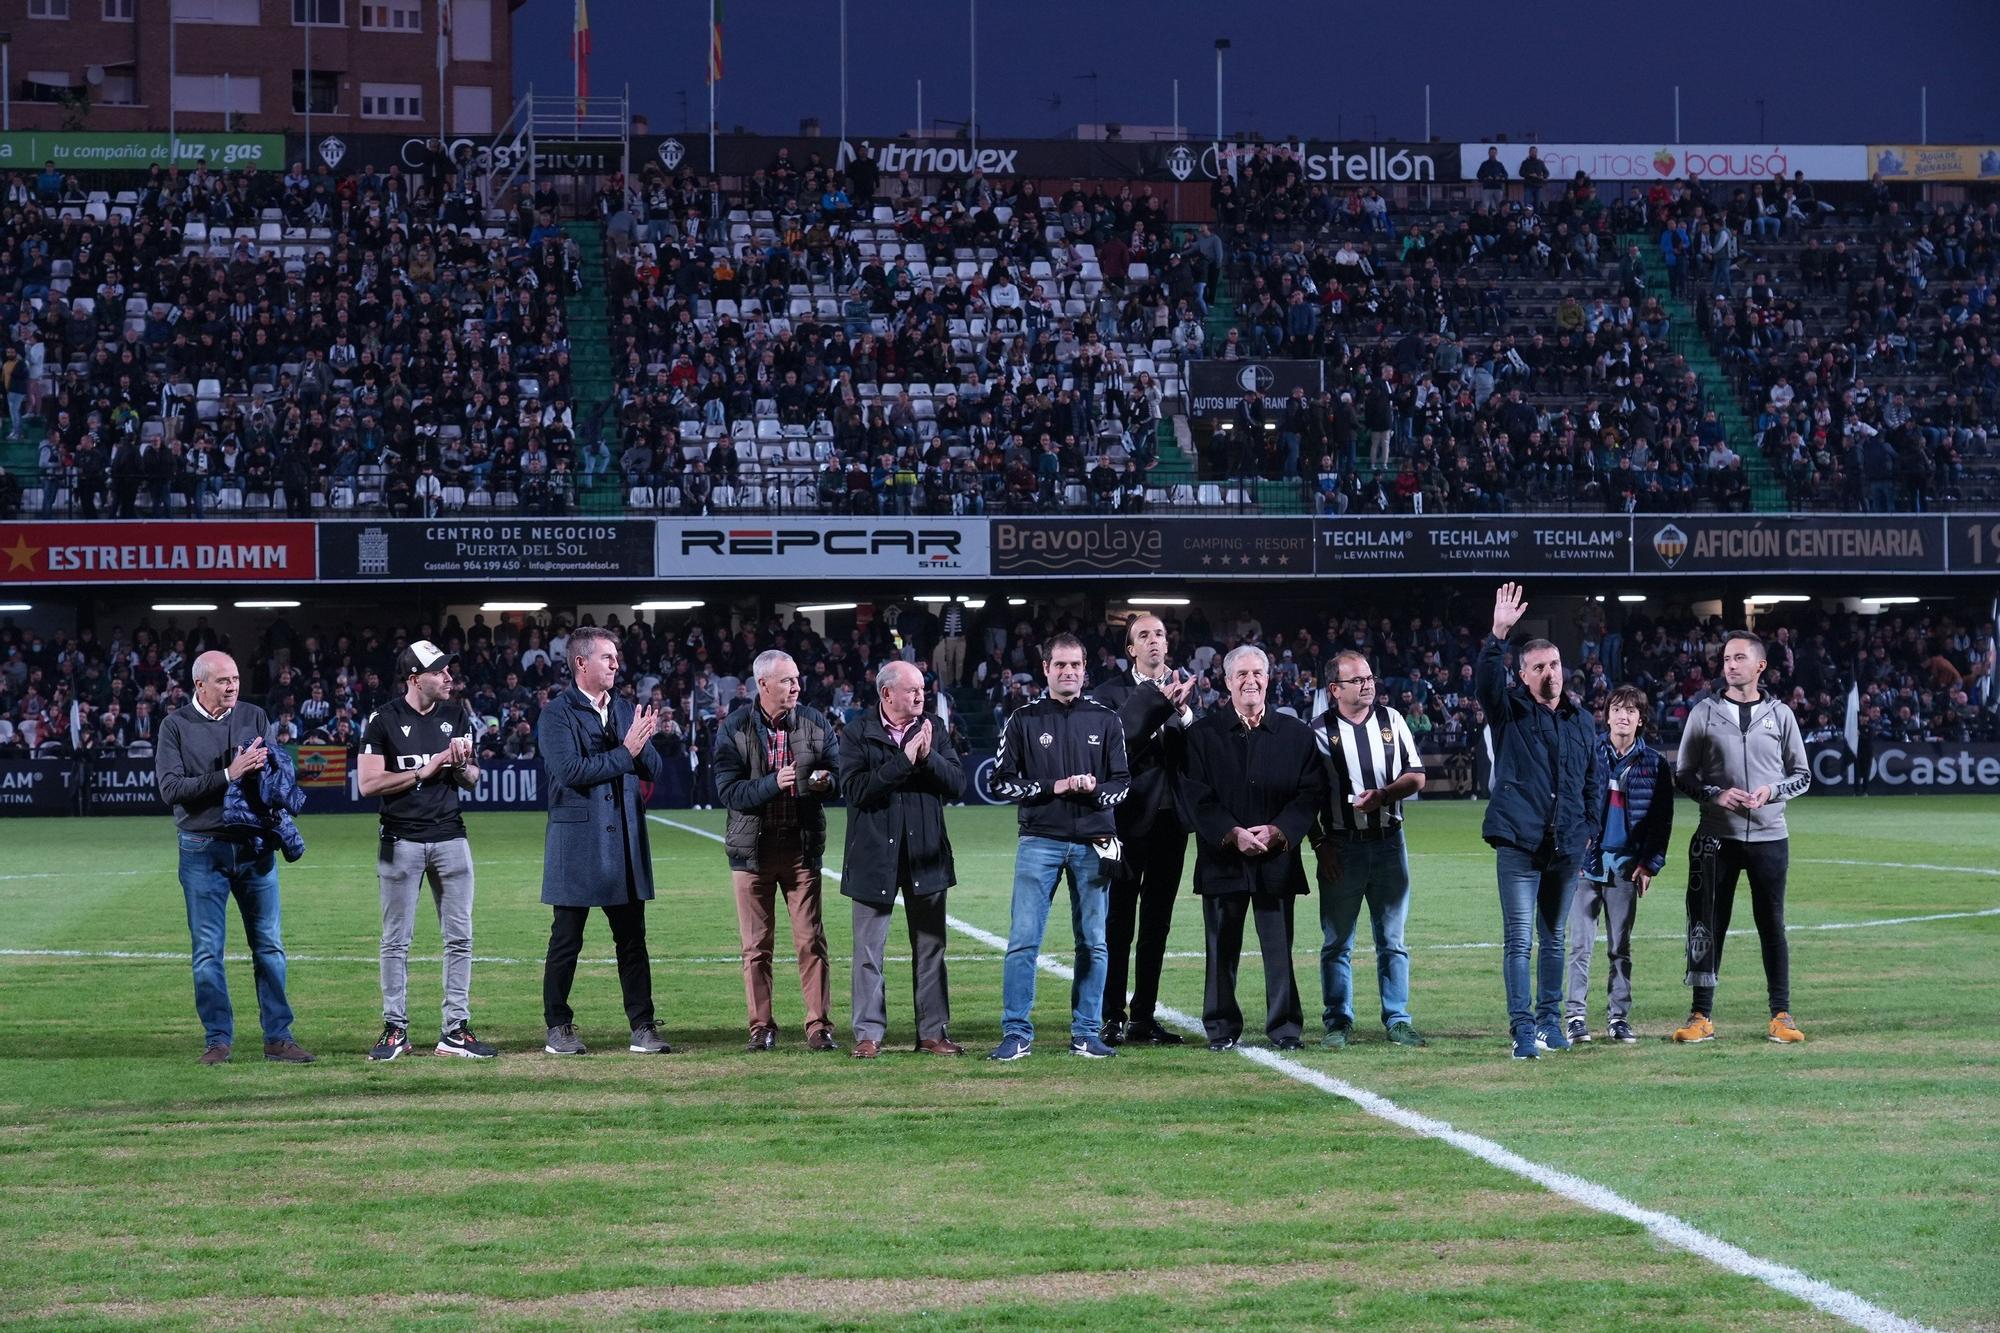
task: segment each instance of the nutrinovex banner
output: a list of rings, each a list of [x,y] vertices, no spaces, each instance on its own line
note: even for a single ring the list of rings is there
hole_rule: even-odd
[[[148,170],[152,165],[192,167],[205,160],[210,167],[229,170],[253,168],[283,169],[284,139],[282,135],[210,133],[190,134],[81,132],[0,132],[0,170],[37,171],[51,160],[60,171],[119,170]]]

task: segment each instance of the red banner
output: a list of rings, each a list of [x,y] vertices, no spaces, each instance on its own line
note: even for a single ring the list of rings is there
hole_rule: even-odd
[[[311,581],[317,576],[315,525],[306,522],[207,521],[201,520],[0,523],[0,583],[221,582]]]

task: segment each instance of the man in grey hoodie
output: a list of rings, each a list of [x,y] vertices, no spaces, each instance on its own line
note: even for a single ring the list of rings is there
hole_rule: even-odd
[[[1767,1032],[1771,1042],[1791,1043],[1805,1040],[1789,1012],[1789,968],[1784,909],[1789,844],[1784,805],[1811,786],[1806,754],[1798,724],[1789,708],[1759,686],[1767,658],[1762,640],[1746,629],[1728,634],[1722,651],[1723,688],[1700,696],[1689,711],[1679,752],[1675,785],[1702,806],[1691,862],[1702,854],[1703,840],[1713,839],[1712,918],[1696,922],[1694,890],[1690,892],[1691,932],[1703,927],[1712,934],[1711,964],[1718,969],[1739,876],[1747,871],[1768,988],[1771,1017]],[[1691,967],[1692,1010],[1686,1023],[1672,1034],[1677,1043],[1712,1041],[1715,971],[1698,976]]]

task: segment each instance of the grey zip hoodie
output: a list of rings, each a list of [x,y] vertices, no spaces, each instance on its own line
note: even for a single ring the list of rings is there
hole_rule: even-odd
[[[1784,803],[1805,793],[1812,784],[1802,737],[1791,709],[1763,690],[1752,708],[1748,731],[1741,726],[1738,706],[1719,689],[1701,696],[1690,709],[1681,740],[1676,768],[1676,787],[1701,805],[1699,834],[1748,842],[1779,841],[1788,837]],[[1771,788],[1770,802],[1756,810],[1730,811],[1716,800],[1729,787],[1752,792],[1763,785]]]

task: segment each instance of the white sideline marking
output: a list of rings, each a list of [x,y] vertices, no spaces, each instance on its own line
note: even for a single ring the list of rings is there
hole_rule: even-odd
[[[143,951],[0,948],[0,957],[189,962],[189,951]],[[376,965],[380,960],[376,955],[312,955],[287,952],[287,963],[343,963]],[[683,957],[655,954],[654,961],[661,964],[717,965],[741,965],[741,954]],[[546,959],[493,956],[476,956],[470,961],[482,965],[542,965]],[[442,955],[411,955],[407,962],[432,964],[444,961]],[[997,955],[968,955],[953,961],[999,962],[1003,956]],[[617,960],[612,957],[578,959],[580,964],[613,965]],[[247,962],[253,957],[246,953],[228,953],[223,956],[225,962]],[[911,962],[909,956],[888,956],[884,962]],[[834,956],[829,961],[851,963],[851,956]]]
[[[1569,1173],[1535,1163],[1490,1140],[1413,1111],[1375,1093],[1327,1075],[1265,1048],[1238,1046],[1237,1054],[1294,1080],[1349,1101],[1367,1113],[1428,1138],[1438,1140],[1585,1207],[1637,1223],[1663,1241],[1740,1275],[1752,1278],[1872,1333],[1930,1333],[1928,1328],[1790,1267],[1765,1260],[1668,1214],[1640,1206],[1609,1189]],[[1004,951],[1005,938],[948,915],[945,920],[955,930],[980,943]],[[1203,1034],[1201,1022],[1179,1011],[1159,1007],[1156,1016],[1192,1034]],[[1036,959],[1038,969],[1065,980],[1074,980],[1073,969],[1045,953]],[[650,814],[654,821],[719,843],[723,839],[711,831]],[[826,876],[839,879],[838,871],[824,870]]]

